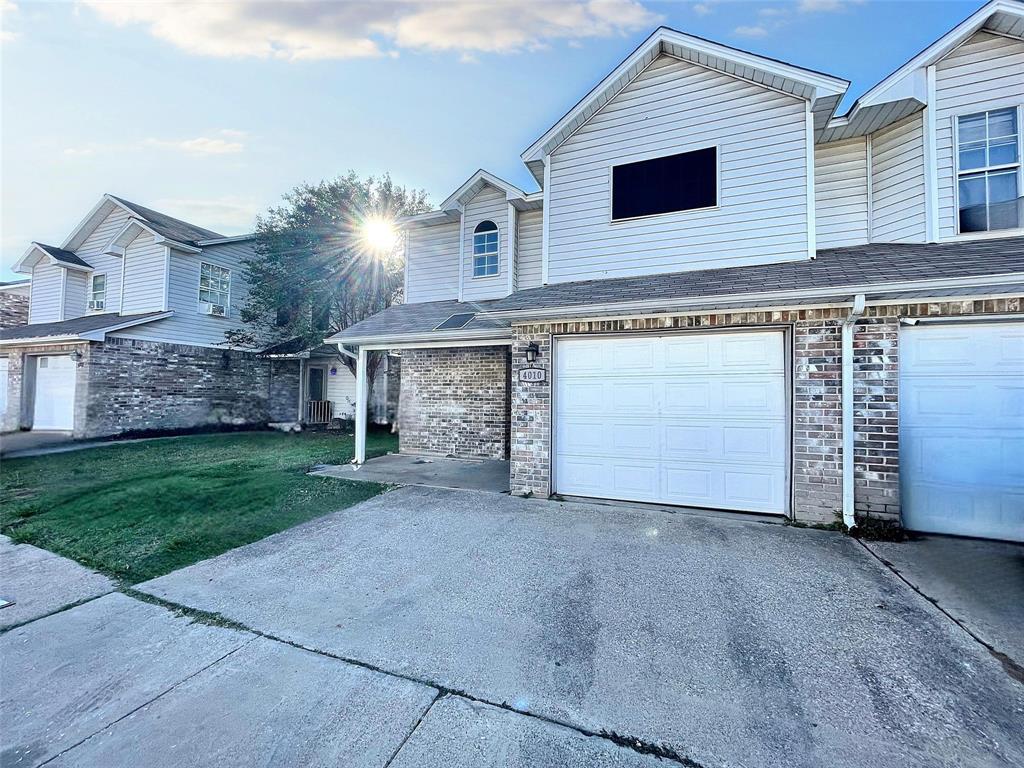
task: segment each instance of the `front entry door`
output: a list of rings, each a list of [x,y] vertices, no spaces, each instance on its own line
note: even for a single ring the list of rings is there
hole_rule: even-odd
[[[310,367],[308,371],[308,387],[307,398],[311,401],[321,401],[325,399],[325,369]]]

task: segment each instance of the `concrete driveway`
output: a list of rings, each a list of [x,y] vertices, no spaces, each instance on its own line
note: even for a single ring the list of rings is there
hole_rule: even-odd
[[[139,586],[158,606],[116,592],[1,634],[0,766],[289,766],[332,765],[416,768],[431,766],[722,766],[1007,766],[1024,764],[1024,684],[980,642],[857,542],[836,534],[746,521],[514,498],[495,494],[409,486]]]
[[[918,766],[1011,765],[1024,763],[1024,689],[984,647],[896,576],[854,540],[830,533],[772,525],[598,506],[535,501],[475,492],[406,487],[140,586],[150,595],[224,616],[279,639],[421,683],[588,733],[607,733],[708,766]]]

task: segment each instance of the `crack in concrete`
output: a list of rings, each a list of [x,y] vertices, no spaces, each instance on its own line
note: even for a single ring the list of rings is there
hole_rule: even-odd
[[[862,541],[856,540],[867,552],[913,591],[925,600],[985,649],[992,657],[999,661],[1007,675],[1019,683],[1024,684],[1024,667],[1008,655],[997,649],[978,635],[963,622],[954,616],[941,605],[938,600],[928,595],[906,577],[889,561],[882,557]]]
[[[435,696],[421,714],[414,724],[412,728],[406,735],[399,744],[385,763],[383,768],[388,768],[396,758],[403,748],[419,727],[435,704],[447,695],[439,689]]]
[[[206,671],[230,656],[246,647],[259,637],[255,635],[239,645],[166,689],[123,715],[104,725],[97,730],[39,764],[36,768],[41,768],[80,746],[94,737],[135,714],[176,689],[185,683]]]
[[[435,689],[439,692],[412,731],[420,724],[432,705],[445,696],[461,697],[468,700],[525,716],[568,729],[585,736],[603,739],[640,754],[653,756],[673,762],[688,768],[709,768],[663,743],[646,741],[638,737],[623,735],[607,730],[595,731],[571,722],[533,712],[503,702],[497,702],[427,679],[386,669],[358,659],[343,656],[312,647],[265,632],[228,618],[219,613],[200,610],[146,593],[140,593],[146,595],[146,601],[176,611],[197,621],[218,626],[228,626],[302,650],[347,663],[364,669]],[[411,735],[412,730],[389,761],[393,760]],[[125,593],[132,598],[136,595]]]
[[[0,636],[9,632],[26,626],[37,621],[48,618],[68,610],[75,608],[119,591],[118,589],[111,589],[110,591],[97,595],[80,599],[56,608],[49,612],[0,629]]]

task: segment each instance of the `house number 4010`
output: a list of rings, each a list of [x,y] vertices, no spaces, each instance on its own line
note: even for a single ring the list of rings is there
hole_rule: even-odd
[[[526,368],[519,371],[519,380],[525,382],[544,382],[546,379],[546,369],[540,368]]]

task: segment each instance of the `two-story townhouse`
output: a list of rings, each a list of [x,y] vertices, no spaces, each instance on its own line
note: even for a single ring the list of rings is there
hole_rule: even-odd
[[[406,301],[327,340],[358,349],[402,349],[401,451],[508,460],[513,493],[588,497],[782,515],[801,522],[824,523],[870,515],[921,530],[1024,540],[1024,232],[1021,125],[1024,120],[1024,3],[994,0],[866,93],[844,115],[836,115],[847,81],[664,28],[656,31],[521,155],[541,190],[528,193],[486,172],[477,172],[435,211],[404,220],[407,245]],[[363,460],[365,440],[357,423],[357,460]]]
[[[234,425],[320,421],[352,413],[354,381],[339,351],[283,355],[230,347],[224,332],[240,326],[239,313],[247,298],[246,261],[254,258],[254,235],[228,237],[111,195],[105,195],[59,247],[33,242],[14,269],[32,276],[28,288],[27,322],[0,331],[0,361],[3,431],[23,429],[66,431],[81,437],[192,428],[220,424]]]

